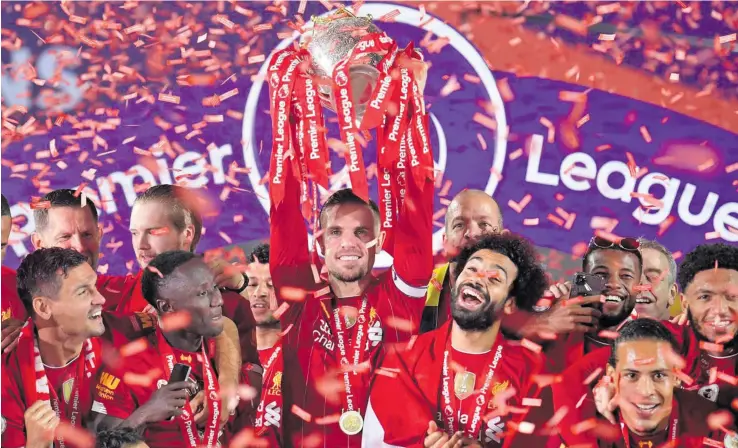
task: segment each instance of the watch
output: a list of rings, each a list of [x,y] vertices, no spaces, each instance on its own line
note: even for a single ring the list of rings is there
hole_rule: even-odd
[[[241,288],[236,289],[232,288],[224,288],[228,291],[234,292],[239,294],[244,291],[247,287],[249,282],[247,277],[245,273],[244,275],[242,272],[242,274],[244,281],[244,282]]]

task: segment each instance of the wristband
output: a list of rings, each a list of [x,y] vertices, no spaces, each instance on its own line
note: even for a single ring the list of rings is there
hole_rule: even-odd
[[[226,290],[240,294],[242,292],[247,288],[249,281],[248,282],[248,277],[244,274],[242,273],[243,278],[244,282],[242,287],[238,289],[230,288],[225,288]]]

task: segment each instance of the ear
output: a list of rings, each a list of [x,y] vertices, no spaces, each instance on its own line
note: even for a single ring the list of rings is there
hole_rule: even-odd
[[[501,235],[505,235],[510,233],[510,230],[509,229],[503,228],[500,233]]]
[[[52,316],[51,304],[49,302],[52,300],[48,297],[44,296],[38,296],[32,298],[32,306],[35,313],[38,317],[44,320],[50,320]]]
[[[505,315],[510,315],[517,311],[517,307],[515,303],[515,297],[508,297],[505,302],[503,306],[503,310]]]
[[[614,368],[608,361],[606,368],[606,375],[611,377],[613,380],[614,383],[615,381],[615,377],[616,373]]]
[[[104,234],[103,226],[102,222],[98,222],[97,226],[98,230],[98,240],[101,240]]]
[[[678,294],[678,289],[676,285],[677,284],[673,284],[670,289],[669,291],[668,306],[670,307],[673,305]]]
[[[375,253],[378,254],[381,252],[384,243],[386,238],[386,232],[384,231],[380,231],[378,236],[377,238],[376,249]]]
[[[184,231],[184,241],[186,246],[185,250],[190,251],[194,239],[195,231],[194,225],[190,224],[191,225],[187,225]]]
[[[34,247],[34,249],[38,249],[42,248],[42,240],[40,234],[37,232],[33,232],[31,236],[31,240]]]
[[[173,311],[173,310],[169,302],[169,301],[162,299],[157,299],[156,302],[156,307],[160,312],[160,314],[162,314]]]

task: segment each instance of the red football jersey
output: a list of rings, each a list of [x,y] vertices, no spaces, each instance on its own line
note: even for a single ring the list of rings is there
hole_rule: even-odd
[[[11,448],[24,446],[26,441],[23,413],[34,403],[29,403],[24,388],[23,374],[28,371],[33,372],[34,366],[25,366],[25,370],[21,367],[17,349],[3,355],[2,382],[2,394],[1,405],[4,430],[2,434],[2,446]],[[104,312],[103,317],[106,329],[106,333],[98,339],[103,346],[112,345],[118,347],[126,343],[151,333],[156,327],[156,317],[149,315],[134,315],[124,316],[116,313]],[[78,358],[63,368],[45,368],[48,379],[60,398],[60,411],[62,416],[66,416],[70,392],[73,383],[69,381],[76,373]],[[86,424],[89,420],[92,400],[88,399],[79,404],[81,423]],[[81,393],[80,398],[91,397],[95,382],[94,377],[89,382],[89,393]],[[102,356],[95,360],[95,367],[99,369],[103,361]]]
[[[365,446],[383,446],[382,443],[393,446],[422,447],[430,421],[435,421],[442,431],[445,427],[445,403],[442,394],[444,357],[451,321],[439,328],[419,336],[410,347],[397,346],[397,350],[389,351],[373,381],[369,406],[365,422],[364,437]],[[450,393],[456,396],[457,406],[454,410],[456,430],[467,428],[471,421],[469,413],[475,410],[476,392],[484,385],[487,368],[493,360],[497,360],[490,386],[490,399],[482,409],[482,417],[496,410],[495,396],[514,389],[516,393],[505,402],[510,406],[521,407],[523,398],[530,397],[533,391],[531,377],[540,371],[542,363],[541,356],[523,347],[517,342],[508,340],[500,333],[492,351],[482,354],[468,354],[451,349],[450,379],[451,389]],[[480,425],[479,440],[486,447],[496,447],[509,445],[505,435],[511,415],[497,416]]]
[[[153,335],[145,339],[147,343],[146,349],[127,358],[125,363],[116,368],[105,366],[101,369],[93,395],[92,411],[124,420],[135,410],[147,402],[156,390],[166,384],[169,377],[167,362],[158,346],[157,338]],[[183,447],[179,418],[147,425],[143,436],[147,444],[152,448],[167,447]],[[174,357],[172,364],[181,363],[191,366],[190,381],[197,386],[196,391],[205,390],[204,385],[205,379],[201,352],[185,352],[171,347]],[[151,384],[143,384],[141,380],[136,381],[130,378],[142,378],[147,376]],[[208,355],[212,358],[214,351],[214,344],[210,343],[208,349]]]
[[[2,312],[2,321],[13,319],[24,321],[28,318],[27,312],[23,304],[18,295],[16,280],[16,271],[5,266],[1,266],[1,273],[0,304]]]
[[[428,283],[433,269],[432,246],[433,183],[426,180],[422,191],[413,180],[407,183],[404,209],[400,213],[394,235],[394,246],[385,248],[394,256],[393,268],[379,275],[366,289],[363,297],[336,299],[330,295],[289,303],[290,307],[281,317],[282,328],[289,331],[283,339],[285,356],[294,355],[299,362],[285,369],[285,375],[291,376],[283,387],[285,418],[290,433],[285,433],[286,443],[301,446],[307,437],[324,447],[361,446],[361,434],[350,436],[343,433],[336,421],[342,410],[345,391],[325,392],[344,376],[337,371],[340,365],[337,339],[331,328],[334,308],[338,307],[345,311],[344,334],[347,353],[354,353],[357,328],[365,329],[363,348],[358,351],[362,361],[368,361],[370,368],[352,377],[352,391],[354,406],[361,413],[365,413],[371,370],[384,343],[407,340],[419,327]],[[299,195],[300,186],[292,171],[291,164],[285,166],[285,198],[279,205],[272,204],[270,216],[270,269],[277,292],[286,286],[316,292],[328,286],[314,276]],[[364,323],[357,324],[356,314],[364,297],[369,304]],[[294,405],[311,415],[310,424],[291,411]],[[292,391],[292,383],[298,387]]]

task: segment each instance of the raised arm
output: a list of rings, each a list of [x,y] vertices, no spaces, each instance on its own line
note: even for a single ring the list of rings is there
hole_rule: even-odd
[[[432,238],[432,224],[434,185],[430,178],[426,177],[419,188],[408,169],[408,175],[404,206],[399,215],[396,230],[393,252],[394,260],[393,269],[396,274],[395,283],[402,292],[414,298],[424,299],[429,281],[432,275],[433,267]]]
[[[301,211],[299,182],[293,171],[291,163],[284,163],[285,172],[283,177],[285,193],[283,201],[278,205],[272,202],[270,210],[270,268],[273,281],[279,296],[279,289],[286,286],[311,290],[315,289],[315,283],[313,279],[307,235],[305,224]]]

